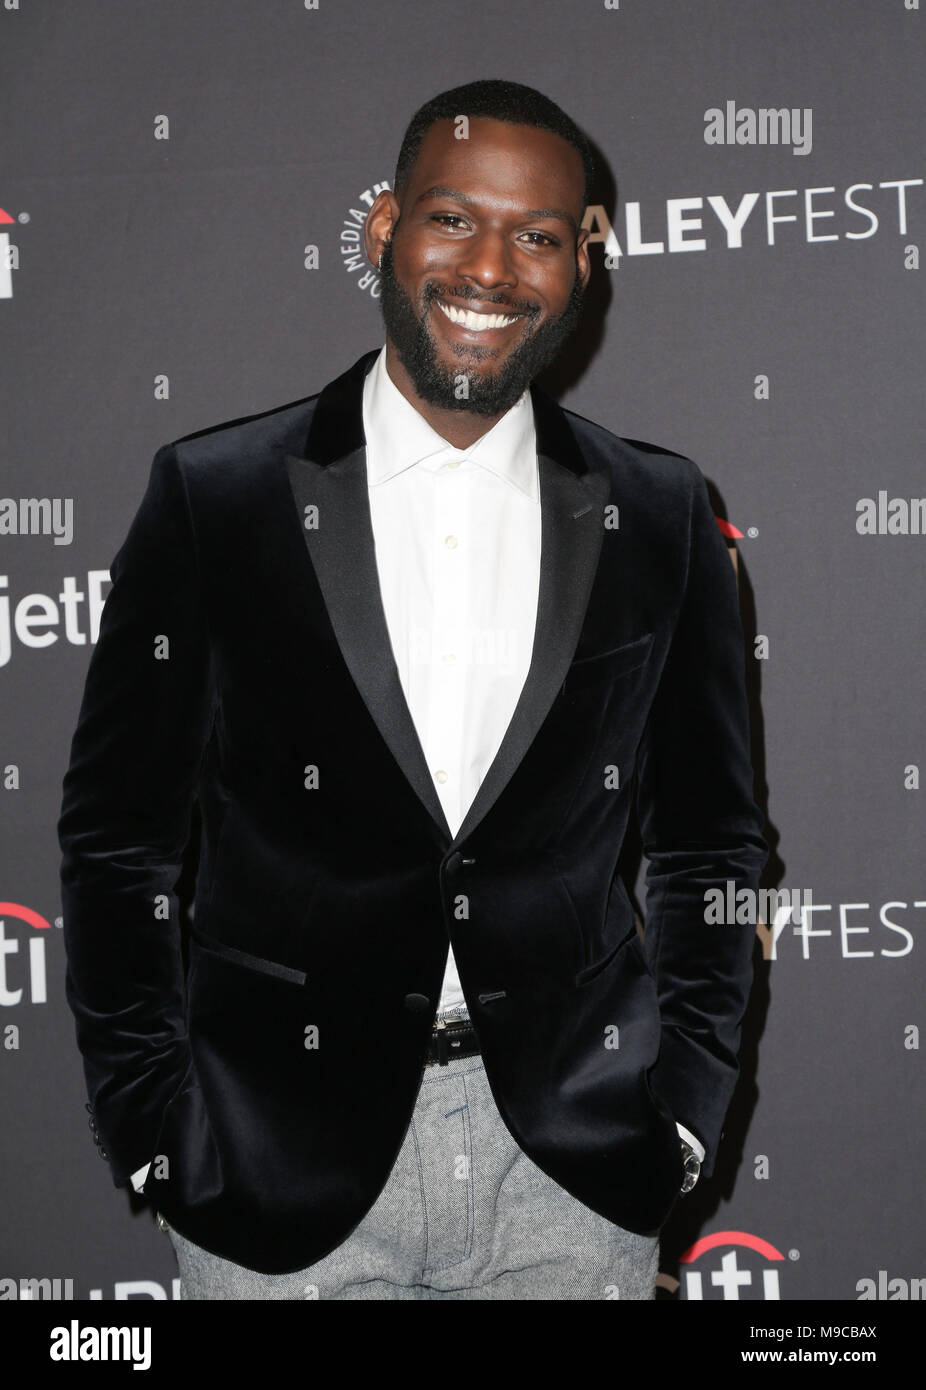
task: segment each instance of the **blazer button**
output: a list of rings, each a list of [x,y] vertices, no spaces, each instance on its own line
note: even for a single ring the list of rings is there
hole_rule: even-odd
[[[431,1009],[431,1004],[428,998],[421,994],[415,993],[411,993],[405,996],[404,1002],[405,1008],[411,1012],[416,1013],[422,1013]]]

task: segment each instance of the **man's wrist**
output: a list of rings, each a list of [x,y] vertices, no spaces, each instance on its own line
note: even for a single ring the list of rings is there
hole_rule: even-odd
[[[683,1195],[691,1191],[697,1183],[705,1153],[704,1147],[697,1138],[685,1127],[676,1121],[681,1147],[683,1166],[683,1179],[680,1190]]]

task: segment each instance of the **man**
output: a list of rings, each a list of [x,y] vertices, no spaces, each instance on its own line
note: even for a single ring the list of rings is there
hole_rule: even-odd
[[[749,763],[743,644],[733,574],[698,468],[686,458],[618,439],[530,386],[573,328],[590,274],[583,213],[593,164],[586,139],[559,107],[528,87],[486,80],[435,97],[410,123],[391,191],[379,194],[366,221],[366,252],[381,269],[386,342],[313,398],[181,439],[157,451],[143,504],[116,559],[65,783],[60,829],[68,981],[95,1124],[119,1187],[133,1180],[160,1212],[180,1261],[184,1298],[652,1298],[660,1228],[682,1189],[712,1167],[735,1077],[739,1029],[751,975],[752,929],[705,924],[705,893],[728,883],[755,889],[767,853]],[[649,863],[644,939],[615,866],[634,802]],[[194,797],[203,821],[187,975],[176,891]]]

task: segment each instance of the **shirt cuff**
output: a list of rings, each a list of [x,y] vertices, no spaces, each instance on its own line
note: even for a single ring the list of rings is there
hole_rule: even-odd
[[[130,1178],[132,1184],[136,1192],[141,1192],[151,1166],[150,1162],[132,1174]]]
[[[676,1126],[681,1138],[688,1142],[694,1151],[699,1162],[704,1162],[705,1152],[704,1147],[696,1137],[687,1129],[682,1125],[676,1121]]]

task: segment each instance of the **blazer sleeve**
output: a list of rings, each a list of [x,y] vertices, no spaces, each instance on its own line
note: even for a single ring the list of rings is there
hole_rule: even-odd
[[[155,454],[144,498],[110,570],[112,585],[103,608],[98,641],[92,654],[66,774],[59,823],[63,925],[67,962],[65,995],[73,1012],[92,1112],[118,1187],[128,1185],[130,1174],[155,1155],[163,1115],[193,1066],[185,1024],[184,980],[176,887],[189,834],[191,805],[212,718],[210,663],[189,502],[172,444]]]
[[[712,1172],[722,1125],[738,1075],[740,1027],[751,984],[755,924],[707,925],[705,893],[733,882],[736,890],[746,887],[756,891],[768,854],[762,814],[754,799],[745,680],[745,654],[735,575],[699,468],[687,459],[690,475],[688,560],[684,591],[672,640],[641,743],[638,760],[637,806],[643,847],[647,860],[644,950],[657,983],[661,1020],[661,1049],[649,1078],[676,1118],[706,1145],[705,1176]]]

